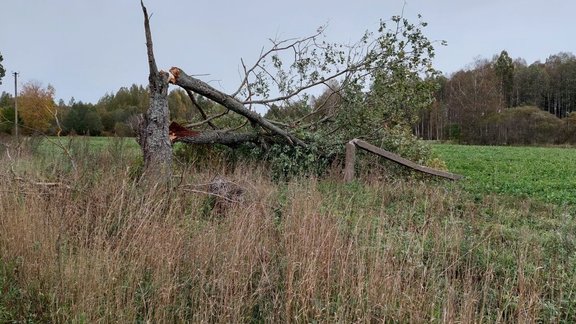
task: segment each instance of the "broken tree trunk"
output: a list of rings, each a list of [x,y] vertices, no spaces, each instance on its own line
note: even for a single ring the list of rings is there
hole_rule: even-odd
[[[308,145],[304,142],[288,132],[276,126],[266,119],[261,116],[257,113],[246,108],[243,103],[235,98],[212,87],[206,83],[187,74],[179,68],[173,66],[170,70],[170,82],[176,84],[184,89],[201,95],[247,118],[252,124],[260,126],[274,135],[280,136],[286,139],[289,143],[299,145],[305,147]]]
[[[158,71],[153,52],[153,46],[149,22],[149,18],[145,5],[141,2],[144,18],[147,52],[150,72],[149,77],[150,104],[140,127],[139,136],[138,140],[143,152],[144,162],[144,176],[148,178],[154,177],[165,180],[171,179],[172,153],[171,143],[169,137],[169,130],[168,87],[169,74],[162,71]]]

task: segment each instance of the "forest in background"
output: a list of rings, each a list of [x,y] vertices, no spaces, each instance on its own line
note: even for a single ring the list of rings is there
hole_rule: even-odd
[[[436,98],[430,109],[423,111],[419,124],[414,127],[415,134],[425,139],[444,140],[453,140],[460,143],[473,144],[505,145],[510,144],[555,144],[576,142],[576,57],[571,53],[559,53],[548,57],[544,63],[537,61],[529,65],[521,57],[513,60],[505,50],[491,59],[478,59],[467,68],[456,72],[449,77],[439,77]]]
[[[512,59],[505,50],[491,59],[478,59],[467,67],[447,76],[438,76],[425,82],[434,84],[436,88],[435,98],[429,108],[421,111],[420,119],[412,124],[414,134],[424,139],[437,140],[450,140],[458,143],[499,145],[572,144],[576,143],[576,55],[564,52],[552,55],[543,62],[537,61],[529,65],[523,58]],[[82,102],[71,98],[67,103],[63,100],[54,101],[55,88],[35,82],[28,82],[22,86],[19,95],[19,123],[24,134],[69,135],[116,136],[133,136],[132,117],[145,112],[148,106],[148,91],[146,87],[136,84],[102,96],[96,104]],[[226,114],[227,109],[199,96],[192,102],[186,92],[180,89],[173,89],[169,95],[169,106],[171,119],[192,127],[203,118],[197,107],[201,107],[208,114]],[[305,102],[288,102],[281,106],[271,107],[266,116],[270,118],[302,113],[311,109],[320,102],[326,105],[337,105],[344,93],[334,96],[329,88],[324,93]],[[14,99],[12,94],[4,92],[0,96],[0,132],[9,134],[13,131],[14,109]],[[219,121],[228,124],[233,117]]]

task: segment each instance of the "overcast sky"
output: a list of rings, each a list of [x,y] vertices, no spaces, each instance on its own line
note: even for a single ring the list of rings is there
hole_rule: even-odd
[[[448,47],[436,46],[435,67],[448,75],[472,63],[477,57],[490,58],[505,48],[513,58],[521,57],[531,63],[562,51],[576,53],[576,0],[361,0],[333,1],[215,0],[200,1],[180,0],[146,0],[145,4],[152,15],[151,22],[157,64],[163,70],[177,65],[190,74],[209,74],[201,78],[222,90],[231,91],[239,82],[240,58],[253,63],[269,38],[289,38],[310,35],[321,25],[328,24],[329,40],[347,43],[355,41],[367,30],[376,30],[379,21],[402,13],[414,23],[419,12],[430,25],[423,31],[431,40],[447,40]],[[133,84],[147,84],[148,71],[142,15],[139,0],[0,0],[0,52],[4,58],[3,65],[7,72],[0,90],[14,93],[12,72],[20,72],[20,84],[33,80],[55,86],[57,99],[74,99],[95,103],[105,94]]]

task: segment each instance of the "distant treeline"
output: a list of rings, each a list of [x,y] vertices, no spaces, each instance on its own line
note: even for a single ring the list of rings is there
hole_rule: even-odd
[[[472,144],[543,144],[576,143],[576,57],[571,53],[559,53],[551,56],[543,63],[538,61],[528,65],[525,60],[520,58],[512,60],[505,51],[489,60],[477,60],[471,67],[458,71],[450,76],[438,78],[438,91],[433,106],[423,114],[419,124],[414,126],[414,132],[425,139],[452,140]]]
[[[413,132],[424,139],[449,140],[471,144],[547,144],[576,143],[576,56],[571,53],[559,53],[551,56],[543,63],[538,61],[528,65],[524,59],[518,58],[513,60],[505,50],[491,59],[478,59],[469,67],[456,72],[448,77],[442,76],[426,81],[437,84],[436,99],[429,109],[424,110],[419,121],[413,125]],[[96,104],[86,103],[72,99],[67,103],[62,100],[54,102],[54,88],[49,85],[45,88],[36,83],[26,83],[19,95],[19,123],[24,134],[41,133],[51,135],[59,134],[64,135],[71,134],[101,136],[134,136],[133,116],[145,112],[148,105],[148,90],[140,84],[121,88],[115,93],[105,94]],[[199,96],[192,101],[182,89],[175,89],[169,93],[170,118],[184,124],[202,120],[201,112],[193,106],[198,105],[208,114],[225,114],[227,110]],[[14,111],[14,97],[4,91],[0,96],[0,132],[9,133],[13,131]],[[274,107],[266,116],[274,118],[278,113],[283,114],[291,112],[296,108],[303,110],[302,105],[314,105],[320,98],[312,98],[309,103],[288,104],[284,107]],[[397,109],[410,109],[404,106]],[[229,120],[234,118],[230,113]]]
[[[52,98],[53,90],[49,85],[46,89],[35,83],[25,85],[19,96],[19,123],[24,134],[42,133],[49,135],[56,135],[60,130],[60,135],[66,135],[70,134],[100,136],[133,136],[132,117],[146,111],[149,99],[149,94],[147,88],[137,85],[133,85],[129,88],[123,87],[114,93],[104,95],[96,104],[86,103],[71,98],[68,103],[61,100],[56,104]],[[197,110],[192,109],[190,100],[184,91],[177,89],[169,93],[169,103],[171,119],[182,121],[193,120]],[[4,92],[0,96],[0,132],[11,133],[13,129],[14,113],[14,99],[11,94]]]

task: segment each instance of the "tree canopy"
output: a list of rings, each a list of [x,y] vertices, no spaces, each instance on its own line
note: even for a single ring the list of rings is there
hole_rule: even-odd
[[[34,133],[36,132],[47,133],[50,129],[57,117],[58,112],[57,107],[54,101],[54,97],[55,89],[50,85],[44,87],[38,82],[33,81],[24,84],[18,98],[19,108],[19,115],[22,119],[28,133]]]
[[[100,135],[103,129],[103,125],[100,116],[97,112],[95,107],[91,104],[85,104],[81,102],[73,103],[69,108],[63,120],[63,130],[68,133],[74,132],[79,135]]]

